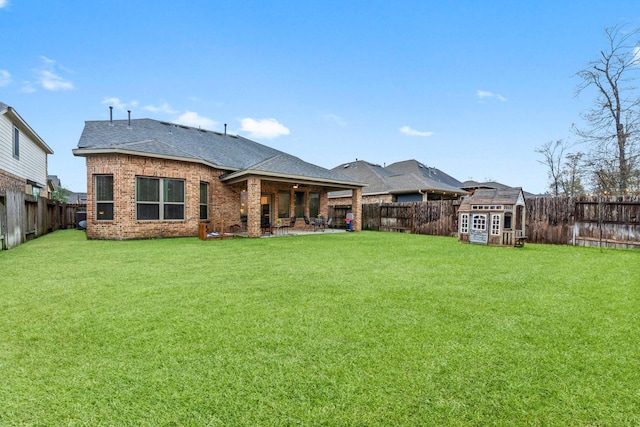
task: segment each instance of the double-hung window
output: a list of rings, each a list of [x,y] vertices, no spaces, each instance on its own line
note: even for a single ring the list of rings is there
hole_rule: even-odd
[[[185,187],[184,180],[141,177],[136,177],[136,216],[137,220],[183,220],[185,209]]]
[[[320,211],[320,194],[316,192],[310,192],[309,195],[309,214],[310,218],[314,218],[317,217]]]
[[[13,139],[13,156],[17,159],[19,159],[20,149],[20,132],[18,128],[14,126]]]
[[[99,221],[105,221],[114,219],[113,175],[95,175],[95,219]]]
[[[290,218],[290,201],[291,197],[289,192],[278,192],[278,218]]]
[[[208,219],[208,183],[204,182],[200,182],[200,212],[199,217],[202,221]]]

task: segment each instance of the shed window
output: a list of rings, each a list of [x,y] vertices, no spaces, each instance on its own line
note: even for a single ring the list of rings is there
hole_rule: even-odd
[[[19,142],[20,138],[20,133],[18,128],[14,126],[13,143],[13,156],[17,159],[19,159],[20,146]]]
[[[209,185],[205,182],[200,182],[200,194],[199,198],[200,202],[200,212],[199,216],[202,221],[208,219],[208,189]]]
[[[136,180],[136,216],[137,220],[184,220],[184,181],[175,179],[165,179],[138,177]]]
[[[104,221],[113,220],[114,218],[113,175],[95,175],[95,219],[98,221]]]
[[[469,233],[469,214],[465,213],[463,213],[462,215],[461,213],[460,224],[460,233],[465,234]]]
[[[500,215],[498,214],[492,214],[491,217],[491,235],[499,235],[500,233]]]
[[[473,214],[472,219],[472,229],[476,231],[486,231],[487,227],[487,219],[486,214]]]

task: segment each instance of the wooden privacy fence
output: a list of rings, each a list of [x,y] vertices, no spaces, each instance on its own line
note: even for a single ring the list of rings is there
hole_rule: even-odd
[[[526,199],[527,218],[526,223],[527,241],[532,243],[631,248],[640,248],[640,197],[636,196],[623,198],[590,196],[578,198],[560,197],[535,197]],[[459,200],[443,200],[439,201],[369,204],[363,205],[363,217],[362,222],[364,230],[390,231],[443,236],[458,236],[458,214]]]
[[[0,199],[0,250],[9,249],[27,241],[53,231],[63,228],[72,228],[77,226],[76,219],[79,211],[84,211],[86,207],[82,205],[63,204],[39,197],[38,198],[19,192],[8,190]]]
[[[623,248],[640,248],[640,198],[636,196],[628,197],[597,197],[593,196],[576,198],[560,197],[543,197],[527,199],[527,225],[528,241],[536,243],[567,244],[585,246],[618,247]]]

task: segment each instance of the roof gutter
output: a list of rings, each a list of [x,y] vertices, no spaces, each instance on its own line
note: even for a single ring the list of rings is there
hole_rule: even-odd
[[[275,172],[271,172],[247,169],[248,170],[239,170],[223,176],[220,178],[224,182],[233,183],[241,181],[253,176],[276,178],[282,181],[286,181],[294,183],[303,184],[324,185],[329,184],[346,189],[358,188],[367,186],[368,184],[351,181],[334,180],[323,178],[315,178],[307,176],[303,176],[286,174],[280,174]]]
[[[29,135],[47,154],[54,154],[53,150],[47,145],[44,141],[27,123],[17,112],[17,111],[10,106],[7,106],[6,109],[0,112],[1,115],[6,115],[12,118],[19,123],[19,127]]]
[[[72,150],[73,156],[84,157],[89,155],[106,154],[116,154],[131,155],[161,159],[180,161],[185,162],[202,164],[214,168],[222,170],[235,171],[235,169],[225,166],[216,165],[201,159],[190,157],[170,156],[138,151],[119,148],[77,148]]]

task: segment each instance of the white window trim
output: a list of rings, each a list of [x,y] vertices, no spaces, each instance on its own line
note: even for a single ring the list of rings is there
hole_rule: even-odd
[[[492,214],[491,217],[491,235],[495,236],[500,235],[501,223],[501,215],[499,214]]]
[[[480,231],[485,232],[487,229],[487,218],[486,214],[473,214],[471,220],[471,230],[476,231]]]
[[[468,234],[469,232],[469,214],[467,213],[463,213],[462,215],[461,213],[460,224],[460,233],[463,234]]]

